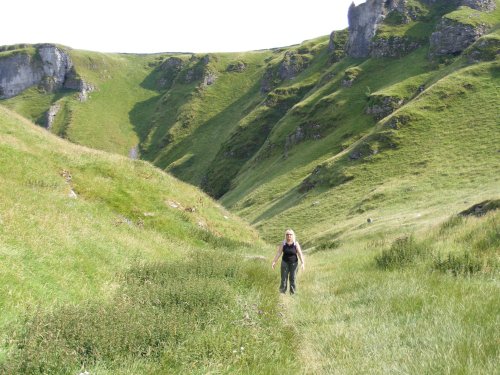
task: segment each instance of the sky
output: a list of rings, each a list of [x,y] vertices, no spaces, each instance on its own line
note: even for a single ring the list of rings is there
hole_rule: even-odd
[[[8,0],[2,3],[0,45],[27,43],[58,43],[72,48],[102,52],[146,53],[167,52],[236,52],[287,46],[324,35],[347,27],[347,11],[353,0],[197,0],[85,0],[81,1],[63,0]],[[355,0],[356,5],[365,1]]]

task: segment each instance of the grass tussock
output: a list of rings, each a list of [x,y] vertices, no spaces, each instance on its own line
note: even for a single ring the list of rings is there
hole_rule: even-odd
[[[412,264],[419,263],[429,270],[435,270],[455,276],[470,276],[480,274],[494,276],[500,269],[499,257],[500,253],[500,213],[495,210],[477,218],[454,215],[441,224],[430,233],[417,240],[414,235],[397,238],[388,249],[383,250],[374,258],[377,266],[382,269],[391,269],[400,268]]]
[[[413,236],[406,236],[395,239],[389,249],[383,251],[374,258],[378,267],[382,269],[391,269],[406,266],[414,262],[417,257],[423,253],[423,249],[421,245],[417,243]]]

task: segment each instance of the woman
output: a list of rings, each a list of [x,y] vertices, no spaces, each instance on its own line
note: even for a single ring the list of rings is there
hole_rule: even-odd
[[[287,287],[287,281],[289,278],[290,286],[290,294],[294,294],[296,291],[296,275],[298,267],[298,261],[300,258],[302,271],[304,270],[305,264],[304,259],[300,245],[296,240],[294,230],[288,229],[285,233],[285,240],[278,246],[277,253],[272,263],[272,268],[274,269],[277,261],[282,254],[281,271],[281,282],[279,290],[282,294],[286,293]]]

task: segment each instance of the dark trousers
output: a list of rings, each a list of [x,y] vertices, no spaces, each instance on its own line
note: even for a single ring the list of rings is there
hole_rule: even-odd
[[[289,263],[282,260],[281,265],[281,276],[280,293],[286,293],[287,289],[287,284],[288,278],[290,283],[290,294],[294,294],[296,291],[296,277],[298,266],[298,262]]]

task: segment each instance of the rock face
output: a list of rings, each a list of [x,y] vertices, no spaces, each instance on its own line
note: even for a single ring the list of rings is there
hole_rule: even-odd
[[[376,37],[378,28],[386,19],[397,18],[402,25],[418,18],[419,14],[408,0],[367,0],[366,2],[357,6],[353,3],[349,9],[348,15],[349,27],[349,38],[346,49],[348,55],[356,58],[371,57],[399,57],[419,47],[420,43],[411,40],[405,37],[393,37],[386,39]],[[431,38],[431,55],[441,55],[459,53],[485,33],[485,28],[453,24],[444,18]],[[452,6],[466,6],[479,11],[493,11],[496,7],[496,0],[421,0],[421,2],[431,6],[440,3],[447,3]]]
[[[462,24],[455,21],[443,18],[438,25],[436,31],[431,35],[430,42],[430,56],[433,57],[454,54],[458,54],[465,50],[469,46],[486,33],[487,29],[486,25],[479,25],[477,26]]]
[[[374,39],[371,45],[371,57],[401,57],[405,55],[419,47],[420,47],[420,43],[410,39],[403,37],[394,36],[389,38],[380,38]]]
[[[500,38],[494,35],[489,36],[485,36],[479,39],[466,51],[466,55],[471,63],[476,63],[482,61],[491,61],[496,59],[500,57]]]
[[[56,116],[59,111],[61,107],[62,106],[58,103],[54,103],[49,109],[46,114],[46,127],[49,131],[51,129]]]
[[[461,0],[461,5],[470,7],[470,8],[482,11],[491,11],[495,9],[496,9],[496,4],[495,0]]]
[[[353,3],[350,7],[348,12],[349,32],[349,39],[347,45],[347,52],[349,56],[358,58],[370,56],[372,48],[372,40],[376,33],[378,26],[385,18],[388,13],[396,10],[402,14],[406,14],[406,0],[369,0],[357,6]]]
[[[353,2],[348,11],[349,37],[347,48],[348,55],[352,57],[365,57],[369,56],[371,48],[371,41],[375,34],[377,29],[377,25],[382,22],[384,11],[384,0],[367,0],[367,2],[356,6]]]
[[[377,121],[387,116],[393,112],[404,104],[404,99],[397,97],[393,96],[375,95],[375,94],[370,96],[370,103],[367,108],[366,113],[373,116]]]
[[[72,62],[66,52],[56,46],[47,44],[37,46],[37,54],[31,55],[26,52],[13,53],[4,58],[0,59],[0,99],[10,98],[17,95],[29,87],[36,85],[40,85],[48,91],[53,91],[60,88],[64,85],[66,75],[70,70],[72,66]]]
[[[330,63],[334,63],[340,61],[340,59],[344,58],[346,53],[346,46],[348,38],[348,29],[337,31],[333,31],[330,35],[328,49],[330,57],[329,58]]]
[[[293,79],[307,68],[310,62],[310,58],[307,54],[303,54],[297,51],[289,51],[285,53],[283,58],[277,67],[270,66],[266,71],[261,82],[261,93],[268,93],[280,82]]]
[[[88,99],[88,94],[96,90],[96,87],[84,81],[78,74],[73,67],[67,72],[63,86],[64,88],[79,91],[78,97],[79,101],[83,102]]]

